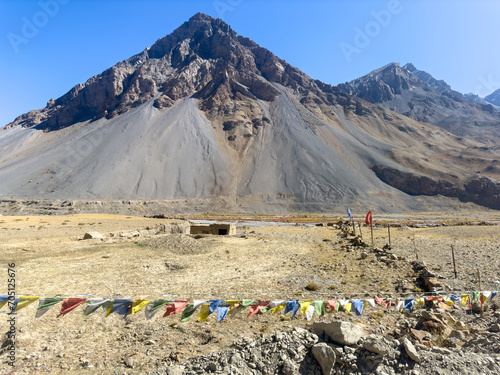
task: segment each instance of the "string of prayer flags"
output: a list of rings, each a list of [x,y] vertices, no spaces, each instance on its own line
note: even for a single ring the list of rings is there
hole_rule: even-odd
[[[135,300],[132,302],[131,311],[131,316],[133,316],[142,309],[146,306],[152,301],[150,300]]]
[[[411,311],[418,307],[422,307],[427,303],[437,304],[443,302],[450,306],[455,302],[459,302],[462,306],[470,308],[472,304],[479,301],[482,305],[497,295],[498,291],[476,291],[440,296],[399,298],[395,299],[390,296],[383,298],[377,297],[364,299],[316,300],[307,299],[301,300],[285,300],[281,299],[269,300],[225,300],[221,299],[211,300],[175,300],[117,299],[113,300],[108,298],[74,298],[23,296],[0,296],[0,308],[11,301],[13,306],[9,306],[10,314],[21,309],[38,300],[39,302],[35,318],[41,317],[53,306],[62,302],[61,310],[57,317],[63,316],[85,302],[84,315],[90,315],[102,307],[107,317],[113,313],[125,316],[129,315],[133,316],[144,309],[146,319],[152,319],[157,312],[165,305],[166,309],[164,317],[181,313],[181,321],[185,322],[189,320],[196,310],[200,307],[198,321],[205,321],[211,313],[216,312],[217,321],[221,322],[229,316],[234,317],[245,308],[249,308],[248,318],[258,314],[263,314],[269,311],[274,314],[284,310],[284,314],[292,312],[292,320],[298,311],[305,315],[305,319],[312,320],[315,313],[320,319],[325,316],[326,312],[337,312],[341,306],[343,311],[350,313],[352,308],[357,315],[362,315],[364,309],[370,306],[374,308],[378,305],[385,305],[388,310],[394,301],[397,311]]]
[[[178,314],[181,311],[188,305],[189,301],[185,300],[182,300],[178,301],[172,301],[167,304],[167,308],[165,314],[162,316],[165,317]]]
[[[47,298],[43,297],[39,299],[39,305],[35,315],[35,318],[39,318],[45,314],[48,311],[55,305],[64,300],[63,299],[63,298],[56,297],[52,298]]]
[[[145,315],[148,320],[152,319],[160,309],[162,307],[166,305],[172,301],[170,300],[159,299],[151,302],[145,307]]]
[[[125,317],[128,313],[132,300],[130,299],[115,299],[112,304],[109,308],[105,317],[107,317],[113,313],[115,313],[119,315],[123,315]]]
[[[63,300],[60,312],[58,316],[57,317],[63,316],[64,315],[68,313],[80,305],[88,299],[84,298],[69,298],[64,300]]]

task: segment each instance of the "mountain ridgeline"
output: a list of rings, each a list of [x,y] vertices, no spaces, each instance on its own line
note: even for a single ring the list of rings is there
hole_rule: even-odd
[[[499,146],[482,133],[497,135],[499,115],[494,105],[474,102],[453,91],[444,83],[408,65],[404,68],[392,64],[356,81],[335,87],[313,79],[247,38],[240,36],[221,20],[199,13],[169,35],[157,41],[151,47],[74,87],[60,98],[50,100],[45,108],[25,113],[0,132],[0,196],[60,199],[115,200],[120,199],[181,199],[208,202],[223,198],[227,209],[244,209],[254,211],[343,210],[345,206],[362,209],[368,206],[379,211],[428,210],[438,207],[463,207],[467,202],[500,210],[500,191]],[[474,124],[474,133],[466,133],[459,124],[468,121]]]

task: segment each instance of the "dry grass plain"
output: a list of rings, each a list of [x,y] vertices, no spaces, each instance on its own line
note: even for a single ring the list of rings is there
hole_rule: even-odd
[[[441,281],[458,291],[478,289],[477,268],[481,272],[482,290],[498,289],[500,236],[499,215],[474,213],[459,217],[448,214],[384,216],[383,221],[402,225],[391,230],[392,249],[398,260],[390,263],[380,262],[369,250],[367,259],[360,258],[362,249],[346,249],[346,242],[333,227],[306,225],[240,227],[236,236],[203,236],[199,238],[185,234],[156,235],[127,238],[108,236],[112,232],[151,228],[158,224],[175,221],[126,216],[84,214],[53,216],[0,216],[0,274],[4,275],[4,282],[0,281],[0,294],[7,292],[7,264],[16,263],[16,293],[22,295],[75,297],[79,294],[92,294],[97,297],[144,299],[287,299],[366,298],[375,294],[382,296],[393,295],[397,292],[416,292],[415,277],[409,262],[415,258],[415,246],[421,260],[442,277]],[[148,322],[142,312],[133,317],[112,316],[105,318],[102,310],[85,317],[81,307],[61,318],[56,318],[59,304],[39,319],[34,318],[38,302],[18,312],[16,319],[17,336],[16,363],[22,366],[16,373],[79,373],[126,374],[140,373],[161,365],[182,361],[192,356],[225,348],[241,336],[255,336],[293,325],[305,327],[309,324],[302,315],[294,321],[284,320],[281,313],[274,315],[268,314],[247,318],[245,313],[220,323],[212,316],[205,322],[198,322],[196,313],[189,322],[180,323],[177,316],[162,318],[160,314]],[[361,323],[374,330],[389,327],[399,318],[399,313],[394,311],[372,317],[369,312],[360,316],[339,312],[336,317]],[[374,232],[375,245],[381,247],[387,243],[387,229],[379,225]],[[450,251],[452,243],[456,251],[459,278],[454,278]],[[105,239],[82,240],[84,232],[99,231]],[[0,330],[8,331],[6,307],[0,312]],[[446,226],[412,228],[408,225],[415,223],[446,223]],[[0,356],[2,373],[10,372],[5,353]],[[314,292],[306,291],[306,284],[315,283],[319,289]],[[483,220],[496,225],[472,225]],[[364,228],[365,241],[369,236],[368,228]],[[466,220],[470,225],[453,225]]]

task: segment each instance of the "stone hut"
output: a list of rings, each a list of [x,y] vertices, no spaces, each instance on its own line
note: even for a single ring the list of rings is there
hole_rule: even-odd
[[[191,223],[190,234],[202,234],[225,235],[236,235],[236,227],[234,223],[219,223],[207,224]]]

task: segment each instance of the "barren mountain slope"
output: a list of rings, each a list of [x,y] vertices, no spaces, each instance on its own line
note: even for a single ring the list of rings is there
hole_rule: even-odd
[[[239,36],[224,22],[198,13],[170,35],[157,41],[152,47],[75,87],[61,98],[49,101],[47,107],[21,116],[0,133],[0,196],[32,197],[62,199],[157,199],[226,197],[237,207],[239,201],[260,203],[282,201],[301,209],[321,209],[355,203],[385,210],[392,205],[399,209],[419,209],[420,205],[411,195],[444,195],[500,209],[499,191],[498,147],[488,147],[461,139],[436,127],[415,121],[347,94],[336,88],[314,80],[248,39]]]

